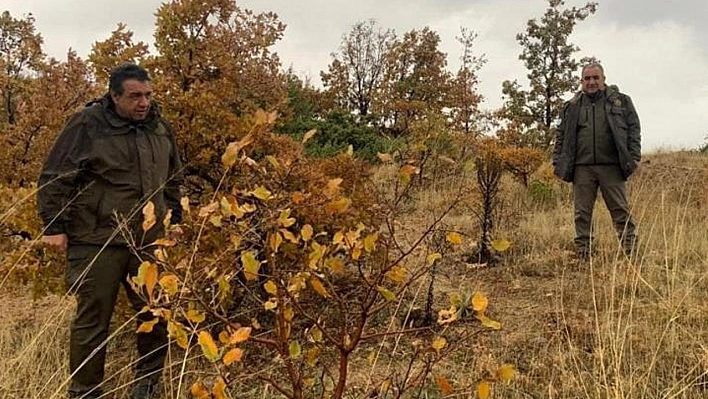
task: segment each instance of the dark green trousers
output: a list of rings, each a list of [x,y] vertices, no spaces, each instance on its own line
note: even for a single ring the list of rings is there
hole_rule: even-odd
[[[93,245],[72,245],[68,247],[67,286],[76,297],[77,303],[77,311],[71,325],[70,338],[70,370],[72,378],[69,390],[69,397],[98,397],[101,393],[101,385],[104,378],[104,368],[109,327],[119,288],[122,284],[135,311],[139,312],[146,303],[127,284],[128,278],[137,274],[140,261],[126,246],[110,246],[103,248]],[[158,380],[162,370],[167,349],[167,333],[164,323],[157,323],[151,333],[137,333],[137,346],[139,358],[135,366],[136,380],[148,378],[154,381]],[[138,323],[153,319],[152,314],[140,314]]]
[[[614,227],[625,251],[632,251],[636,242],[636,228],[629,211],[625,183],[618,165],[576,165],[573,186],[575,217],[575,242],[577,251],[590,251],[592,236],[592,215],[599,188],[605,203],[611,215]]]

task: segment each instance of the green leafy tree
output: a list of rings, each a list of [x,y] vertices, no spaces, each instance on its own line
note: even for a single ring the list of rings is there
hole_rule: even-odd
[[[588,3],[582,7],[564,8],[564,0],[549,0],[549,5],[541,19],[532,19],[528,21],[526,31],[517,35],[516,39],[523,49],[519,57],[529,72],[527,76],[530,86],[529,90],[525,90],[516,80],[503,82],[502,91],[506,102],[498,114],[504,125],[499,134],[503,140],[516,145],[533,147],[548,150],[552,143],[553,137],[551,125],[559,113],[563,103],[563,97],[577,87],[579,79],[577,74],[580,64],[573,55],[580,49],[568,40],[576,24],[595,12],[597,8],[597,3]]]

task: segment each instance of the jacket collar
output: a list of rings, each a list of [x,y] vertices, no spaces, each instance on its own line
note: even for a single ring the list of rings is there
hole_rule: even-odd
[[[90,106],[97,103],[102,108],[103,114],[106,120],[111,127],[117,128],[131,126],[141,126],[152,130],[156,128],[160,115],[159,105],[153,101],[151,105],[149,113],[146,119],[142,121],[133,121],[120,117],[115,110],[115,104],[108,93],[101,98],[93,101],[86,106]]]

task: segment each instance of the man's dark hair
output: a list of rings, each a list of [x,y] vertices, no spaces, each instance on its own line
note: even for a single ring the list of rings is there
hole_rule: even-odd
[[[134,79],[143,82],[147,82],[151,81],[149,74],[145,69],[135,64],[124,64],[112,69],[109,80],[109,88],[110,92],[113,92],[118,95],[122,95],[124,91],[123,82],[130,79]]]

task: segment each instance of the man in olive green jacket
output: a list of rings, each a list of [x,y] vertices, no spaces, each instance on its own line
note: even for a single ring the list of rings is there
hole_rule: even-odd
[[[555,174],[564,181],[573,183],[576,234],[575,241],[577,255],[583,260],[587,260],[591,253],[591,226],[593,209],[599,188],[612,217],[613,223],[626,253],[631,254],[636,245],[635,225],[630,215],[626,193],[625,182],[635,170],[641,158],[640,123],[631,98],[618,90],[616,86],[606,86],[604,72],[600,64],[595,63],[584,66],[582,70],[581,91],[563,106],[560,125],[557,129],[553,160]]]
[[[39,180],[38,207],[45,226],[43,243],[67,253],[67,285],[77,299],[77,312],[71,326],[70,343],[70,368],[72,379],[69,389],[69,397],[97,398],[101,396],[109,325],[119,287],[123,284],[134,309],[139,312],[146,303],[127,285],[127,279],[137,274],[139,264],[146,258],[140,247],[155,240],[162,232],[162,219],[171,212],[172,223],[179,223],[181,216],[180,198],[181,164],[173,134],[159,113],[159,108],[152,100],[152,89],[149,76],[140,66],[129,64],[116,68],[111,74],[108,94],[103,98],[93,102],[70,118],[54,145],[44,165]],[[164,323],[157,323],[151,333],[138,333],[137,342],[139,357],[136,367],[136,379],[131,398],[142,399],[151,397],[161,373],[166,352],[167,337]],[[141,231],[142,209],[149,200],[154,204],[157,224],[146,232]],[[141,313],[138,318],[142,321],[152,320],[152,315]]]

